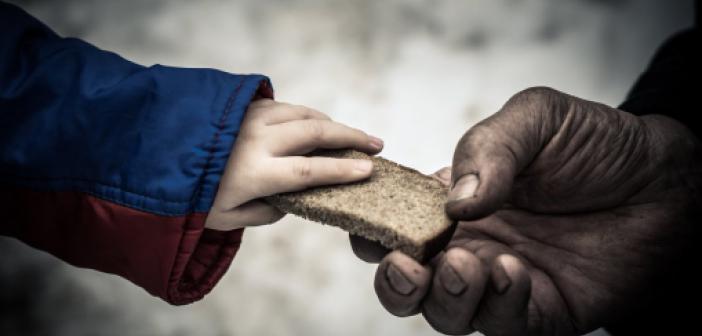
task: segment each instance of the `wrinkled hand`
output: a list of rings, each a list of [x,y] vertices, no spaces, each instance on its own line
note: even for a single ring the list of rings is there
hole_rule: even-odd
[[[342,159],[302,156],[320,148],[351,148],[371,154],[379,152],[383,146],[382,141],[363,132],[335,122],[322,113],[303,106],[298,106],[262,99],[251,104],[244,119],[235,145],[229,159],[214,202],[206,221],[207,229],[228,230],[271,223],[285,215],[259,198],[280,193],[300,190],[315,186],[352,182],[368,178],[372,172],[372,162],[368,160]]]
[[[671,267],[690,249],[692,227],[691,212],[699,204],[700,168],[697,140],[687,129],[672,119],[655,115],[640,117],[600,104],[580,99],[546,88],[532,88],[515,95],[500,111],[469,130],[456,147],[452,169],[438,172],[438,177],[453,182],[446,208],[449,215],[462,221],[444,252],[427,265],[421,265],[397,251],[384,256],[375,277],[375,290],[383,306],[394,315],[405,316],[421,313],[436,330],[450,334],[466,334],[477,330],[489,335],[556,335],[586,333],[627,314],[635,314],[636,309],[662,295],[673,295],[672,289],[666,285],[676,270]],[[353,250],[363,259],[373,262],[382,252],[367,241],[351,236]]]

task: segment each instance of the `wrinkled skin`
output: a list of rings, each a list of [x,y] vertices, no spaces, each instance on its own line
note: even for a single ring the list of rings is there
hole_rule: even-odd
[[[559,335],[582,334],[617,320],[666,294],[658,288],[675,263],[690,247],[700,182],[699,145],[696,138],[682,125],[669,118],[655,115],[640,117],[600,104],[576,98],[548,88],[531,88],[512,97],[499,112],[470,129],[461,139],[455,151],[453,166],[435,173],[437,178],[452,186],[446,208],[451,217],[462,220],[446,250],[424,266],[397,251],[386,254],[371,242],[352,236],[352,247],[359,257],[368,261],[380,261],[375,280],[376,293],[384,307],[398,317],[421,313],[437,331],[449,334],[467,334],[477,330],[489,335]]]

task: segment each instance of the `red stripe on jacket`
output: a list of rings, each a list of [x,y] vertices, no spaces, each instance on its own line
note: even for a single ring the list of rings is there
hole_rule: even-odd
[[[29,245],[48,252],[74,265],[119,275],[146,289],[151,294],[162,298],[172,304],[186,304],[200,299],[212,289],[226,271],[239,248],[243,230],[223,232],[204,229],[205,213],[195,213],[184,216],[163,216],[144,212],[116,204],[79,192],[43,192],[3,188],[0,192],[0,206],[4,214],[4,223],[0,223],[0,234],[14,237]]]

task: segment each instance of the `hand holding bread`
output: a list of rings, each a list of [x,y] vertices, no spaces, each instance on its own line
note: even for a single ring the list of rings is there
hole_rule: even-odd
[[[368,158],[353,159],[349,158],[309,157],[304,155],[321,148],[352,148],[370,154],[378,153],[383,147],[382,141],[361,131],[333,121],[323,113],[306,107],[276,102],[269,99],[261,99],[251,104],[244,119],[240,132],[227,164],[213,205],[207,217],[206,228],[220,230],[231,230],[271,223],[281,218],[285,214],[259,198],[281,193],[300,190],[320,185],[349,183],[367,178],[372,174],[373,164]]]

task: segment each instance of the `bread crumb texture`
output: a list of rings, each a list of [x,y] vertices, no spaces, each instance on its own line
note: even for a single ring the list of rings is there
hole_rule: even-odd
[[[413,169],[405,167],[381,157],[371,157],[355,150],[335,150],[314,153],[318,155],[343,158],[370,159],[374,162],[374,172],[369,179],[357,183],[318,187],[298,192],[286,193],[267,197],[266,200],[284,212],[294,214],[310,220],[338,227],[351,233],[377,242],[389,249],[401,251],[418,260],[424,260],[437,251],[430,251],[444,245],[436,240],[447,240],[452,232],[454,222],[445,215],[444,207],[448,190],[440,182]]]

